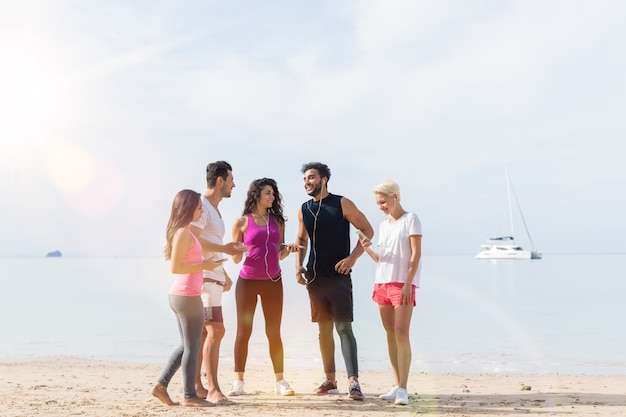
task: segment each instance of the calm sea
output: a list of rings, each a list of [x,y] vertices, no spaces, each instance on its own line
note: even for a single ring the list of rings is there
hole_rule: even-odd
[[[447,256],[424,256],[422,284],[412,322],[413,371],[584,373],[616,374],[626,372],[626,259],[626,255],[547,255],[541,261],[478,261],[471,255]],[[0,260],[0,356],[70,355],[118,361],[163,363],[179,340],[173,314],[167,304],[167,293],[171,280],[167,263],[158,258],[21,258]],[[286,366],[320,366],[316,326],[310,322],[308,297],[305,288],[295,283],[292,257],[283,262],[285,298],[283,324]],[[388,369],[386,342],[376,307],[370,298],[374,268],[371,260],[362,257],[353,273],[356,318],[354,326],[362,369]],[[221,364],[232,364],[232,351],[235,332],[235,304],[233,291],[224,295],[224,311],[227,333],[222,345]],[[259,305],[250,346],[250,363],[270,363]],[[237,276],[238,266],[230,262],[227,268],[232,278]],[[344,369],[337,342],[337,365]]]

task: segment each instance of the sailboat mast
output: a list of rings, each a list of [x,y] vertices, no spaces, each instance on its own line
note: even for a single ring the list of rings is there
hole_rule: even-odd
[[[505,173],[506,179],[507,193],[508,199],[509,215],[510,225],[511,235],[514,240],[515,236],[514,228],[513,215],[512,205],[511,194],[511,187],[508,170],[508,165],[505,165]]]
[[[533,242],[527,226],[525,220],[519,201],[515,192],[512,184],[510,181],[508,171],[508,166],[505,166],[506,171],[507,187],[509,202],[509,206],[511,218],[511,230],[513,231],[512,209],[511,200],[511,195],[512,193],[515,200],[516,206],[519,212],[521,219],[532,249],[534,250],[534,244]]]

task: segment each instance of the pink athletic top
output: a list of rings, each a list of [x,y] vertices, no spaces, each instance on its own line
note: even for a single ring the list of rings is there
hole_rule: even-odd
[[[169,294],[185,296],[200,296],[203,282],[203,271],[201,270],[187,274],[174,274],[174,281],[169,291]],[[194,246],[186,252],[183,262],[186,264],[201,264],[203,261],[201,244],[194,234],[189,231],[195,242]]]
[[[245,245],[251,247],[247,254],[242,268],[240,274],[240,278],[263,280],[280,277],[281,272],[279,261],[279,252],[281,236],[277,225],[271,215],[269,217],[269,222],[267,226],[257,226],[252,216],[248,214],[248,224],[245,232],[243,241]]]

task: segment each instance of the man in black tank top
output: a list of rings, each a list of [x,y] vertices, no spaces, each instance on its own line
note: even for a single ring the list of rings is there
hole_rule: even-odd
[[[306,268],[303,266],[306,250],[296,252],[296,278],[298,283],[306,285],[310,300],[312,321],[318,323],[320,348],[325,374],[325,380],[315,392],[319,395],[339,393],[336,381],[333,329],[335,328],[340,338],[349,382],[349,399],[364,400],[358,381],[357,347],[351,324],[353,320],[353,306],[351,269],[364,251],[358,240],[356,246],[351,251],[350,242],[350,224],[362,231],[370,240],[373,235],[373,229],[368,220],[352,201],[342,196],[329,193],[327,189],[327,183],[330,177],[330,170],[327,165],[317,162],[313,162],[304,165],[302,169],[305,190],[312,199],[303,203],[298,214],[299,222],[296,243],[306,248],[310,246]]]

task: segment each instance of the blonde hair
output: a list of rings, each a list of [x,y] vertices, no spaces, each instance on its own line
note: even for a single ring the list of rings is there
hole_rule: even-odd
[[[397,183],[391,180],[387,180],[382,183],[374,187],[373,192],[377,194],[382,194],[390,197],[396,194],[399,202],[400,198],[400,189]]]

